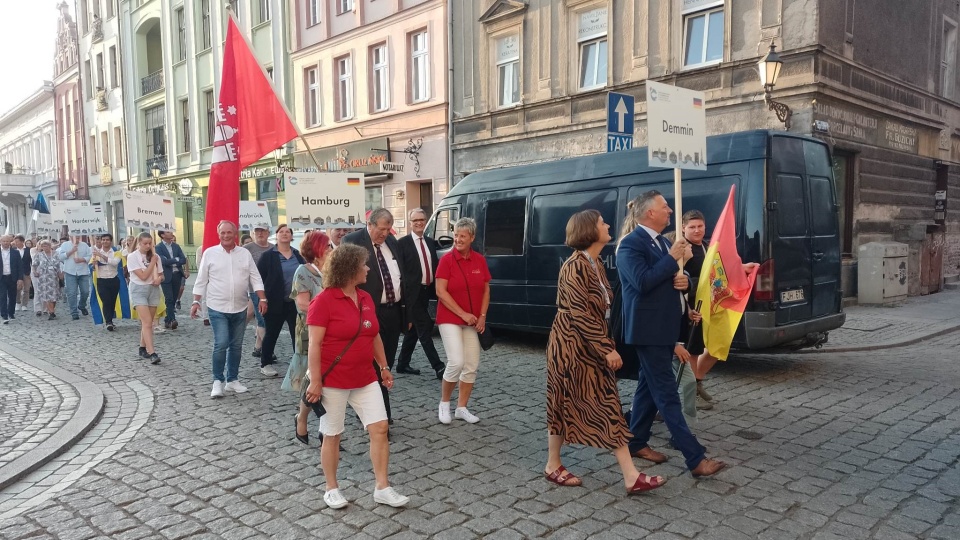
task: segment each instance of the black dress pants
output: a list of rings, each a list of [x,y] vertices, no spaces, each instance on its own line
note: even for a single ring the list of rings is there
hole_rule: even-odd
[[[97,278],[97,291],[101,301],[102,306],[103,318],[105,324],[112,324],[116,315],[116,302],[120,289],[120,282],[118,276],[113,278]]]
[[[431,286],[422,286],[412,311],[413,320],[411,329],[405,330],[398,361],[398,369],[409,367],[412,354],[418,341],[421,345],[433,371],[445,368],[435,347],[432,335],[435,325],[434,321],[429,315],[428,308]]]
[[[273,359],[278,338],[285,322],[287,326],[291,337],[291,343],[295,349],[297,310],[295,302],[291,300],[285,300],[278,305],[268,304],[267,312],[264,316],[265,324],[265,330],[260,357],[261,367],[274,363]]]
[[[383,342],[387,364],[392,369],[393,367],[403,326],[403,310],[400,303],[378,304],[376,311],[380,327],[379,334]],[[388,391],[383,383],[380,371],[374,358],[374,368],[381,386],[381,390],[388,419],[392,419],[392,415]]]
[[[5,320],[15,318],[15,311],[17,303],[17,276],[11,275],[2,275],[0,278],[0,318]],[[397,349],[395,345],[394,351]]]

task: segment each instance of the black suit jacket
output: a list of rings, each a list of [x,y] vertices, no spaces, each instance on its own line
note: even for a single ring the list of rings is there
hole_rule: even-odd
[[[187,262],[186,257],[180,246],[176,242],[172,243],[172,253],[168,250],[166,244],[162,241],[158,241],[155,247],[156,254],[160,257],[164,279],[163,283],[171,283],[174,274],[173,267],[175,265],[179,266],[182,277],[183,268]]]
[[[285,285],[281,261],[281,255],[276,246],[263,253],[258,262],[257,267],[263,281],[265,297],[270,306],[276,306],[278,310],[284,301],[288,299],[291,292]],[[301,265],[305,264],[305,260],[297,249],[291,248],[293,255]]]
[[[361,246],[368,250],[368,259],[367,264],[369,268],[366,283],[359,285],[361,289],[369,293],[378,306],[381,302],[383,291],[383,282],[381,278],[380,269],[376,256],[371,238],[367,229],[363,228],[347,235],[343,238],[342,242]],[[394,290],[400,293],[400,304],[405,306],[404,277],[404,266],[401,255],[401,250],[397,239],[392,235],[388,235],[384,243],[390,250],[400,269],[401,283],[394,283]]]
[[[29,276],[32,271],[32,257],[30,253],[30,248],[24,248],[24,252],[21,256],[21,268],[23,276]]]
[[[9,260],[10,268],[10,276],[13,281],[19,281],[23,279],[24,273],[21,257],[18,250],[14,247],[12,245],[9,251],[10,261]],[[0,274],[2,274],[3,262],[3,251],[0,249]]]
[[[422,256],[419,243],[409,234],[397,240],[400,248],[401,267],[403,271],[404,297],[408,312],[408,320],[414,320],[411,311],[417,303],[422,290],[421,285],[423,278],[423,273],[421,265]],[[431,285],[427,293],[430,299],[435,298],[435,275],[438,263],[437,250],[439,246],[434,239],[424,236],[423,240],[430,261],[432,273],[431,278]]]

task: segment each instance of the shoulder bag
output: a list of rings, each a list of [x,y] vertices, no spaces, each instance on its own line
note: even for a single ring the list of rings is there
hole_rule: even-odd
[[[331,365],[321,376],[321,384],[325,379],[341,360],[344,355],[357,339],[362,330],[363,325],[362,308],[358,306],[360,311],[359,318],[359,324],[357,332],[355,334],[336,358]],[[323,416],[326,412],[320,398],[315,402],[309,401],[306,396],[306,391],[309,385],[301,384],[302,392],[301,396],[302,402],[311,408],[318,418]]]
[[[483,332],[477,334],[481,348],[485,351],[493,347],[495,343],[495,338],[489,326],[485,324]],[[466,275],[461,266],[459,261],[457,261],[457,265],[463,275],[468,297],[468,301],[470,304],[470,310],[473,314],[472,298],[470,294],[469,282]]]

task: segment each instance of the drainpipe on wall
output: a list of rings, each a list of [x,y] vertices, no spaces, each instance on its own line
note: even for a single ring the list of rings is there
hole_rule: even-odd
[[[452,148],[454,132],[453,128],[454,112],[454,89],[453,78],[454,74],[453,63],[453,24],[452,5],[455,0],[449,0],[447,3],[447,52],[448,74],[447,86],[448,112],[448,143],[447,148],[448,170],[448,178],[447,193],[453,188],[454,182],[454,171],[453,148]]]

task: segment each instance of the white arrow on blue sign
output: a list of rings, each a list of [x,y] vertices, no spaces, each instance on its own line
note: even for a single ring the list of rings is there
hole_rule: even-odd
[[[634,130],[634,98],[632,95],[610,92],[607,101],[607,122],[609,134],[624,135],[628,135],[632,137]]]

